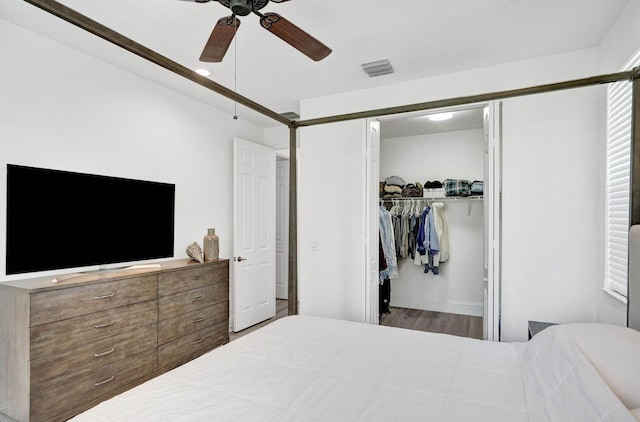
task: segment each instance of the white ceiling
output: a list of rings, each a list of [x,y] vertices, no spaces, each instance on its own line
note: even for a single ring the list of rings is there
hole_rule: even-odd
[[[438,113],[420,113],[410,116],[392,116],[388,118],[382,119],[380,127],[380,136],[382,139],[406,137],[411,136],[456,131],[476,129],[484,129],[483,107],[474,107],[466,108],[462,107],[453,111],[450,119],[442,121],[432,121],[427,117],[431,114],[440,114]]]
[[[320,62],[314,62],[261,27],[256,15],[244,16],[236,38],[222,63],[202,64],[198,59],[216,21],[231,14],[229,10],[215,1],[201,4],[185,0],[58,0],[63,4],[191,69],[203,67],[211,71],[211,79],[279,113],[299,110],[299,100],[423,78],[436,75],[597,46],[630,0],[326,0],[293,0],[278,4],[270,2],[261,12],[277,12],[333,49],[332,54]],[[1,0],[0,17],[201,100],[230,113],[234,113],[233,102],[192,82],[174,75],[48,14],[21,0]],[[361,69],[361,64],[388,58],[397,73],[370,79]],[[241,107],[237,109],[240,117],[265,127],[279,126],[277,122]]]

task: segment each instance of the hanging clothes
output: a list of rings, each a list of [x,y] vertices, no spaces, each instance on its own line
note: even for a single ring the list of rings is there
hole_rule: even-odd
[[[381,284],[386,279],[396,278],[398,275],[398,268],[396,256],[394,231],[391,214],[383,206],[379,206],[379,233],[386,264],[386,268],[380,271],[380,278]]]
[[[444,211],[444,203],[440,202],[434,202],[432,205],[432,210],[434,218],[434,225],[439,244],[439,252],[434,256],[433,263],[434,268],[439,267],[439,263],[447,261],[449,256],[449,244],[448,227]],[[437,272],[433,271],[436,275]]]
[[[422,212],[420,225],[416,242],[417,246],[416,248],[417,252],[414,259],[415,264],[425,266],[424,272],[427,273],[431,270],[436,276],[439,272],[438,267],[434,265],[434,256],[438,254],[440,250],[440,246],[436,231],[432,207],[428,206]]]
[[[390,285],[390,279],[382,279],[379,288],[379,318],[385,313],[390,313],[390,294],[391,290]],[[385,270],[387,267],[386,260],[384,254],[381,237],[379,235],[379,271]]]
[[[418,231],[418,235],[416,241],[418,253],[419,251],[420,256],[431,255],[438,253],[439,249],[439,243],[435,229],[432,208],[428,206],[424,208],[421,217],[420,226]]]
[[[399,255],[400,259],[405,259],[409,254],[409,212],[410,208],[406,204],[404,209],[403,207],[402,213],[400,217],[400,251]]]

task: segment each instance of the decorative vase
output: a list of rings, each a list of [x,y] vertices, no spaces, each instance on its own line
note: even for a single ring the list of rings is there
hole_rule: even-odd
[[[219,237],[215,233],[215,228],[209,228],[207,235],[203,238],[204,260],[205,262],[209,262],[217,260],[219,256]]]

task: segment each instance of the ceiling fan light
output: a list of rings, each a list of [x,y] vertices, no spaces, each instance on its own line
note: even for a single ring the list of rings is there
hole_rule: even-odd
[[[210,75],[210,73],[207,69],[199,68],[195,70],[195,72],[201,75],[206,77]]]

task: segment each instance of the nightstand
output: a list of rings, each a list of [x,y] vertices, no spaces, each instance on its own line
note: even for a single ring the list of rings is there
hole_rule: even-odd
[[[553,325],[557,325],[558,324],[554,323],[535,321],[528,321],[528,339],[531,340],[531,338],[543,330]]]

